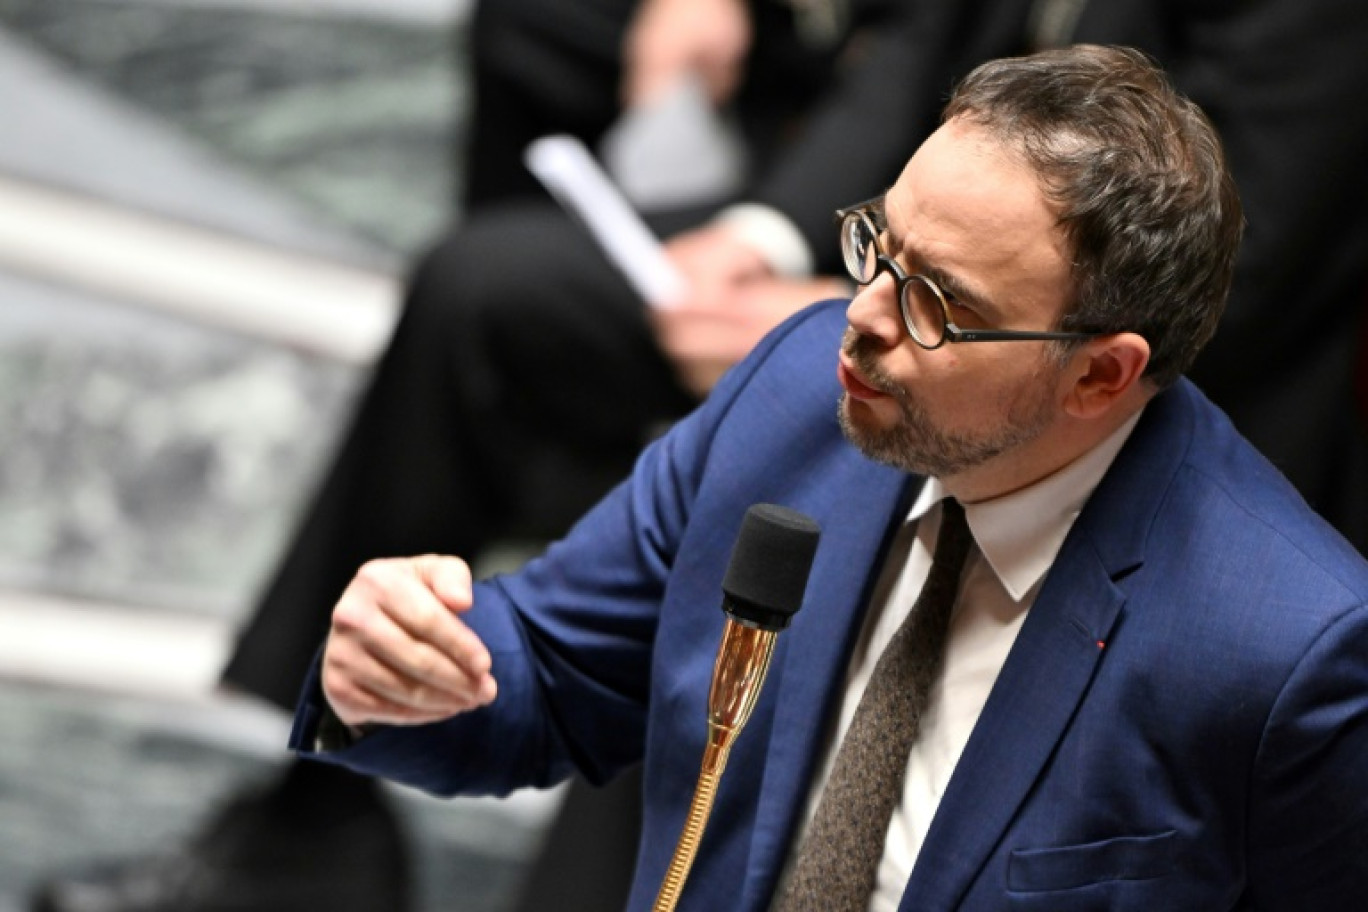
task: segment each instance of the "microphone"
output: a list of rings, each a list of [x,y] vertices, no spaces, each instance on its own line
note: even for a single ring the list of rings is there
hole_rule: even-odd
[[[723,610],[727,617],[713,672],[708,703],[708,737],[699,778],[685,826],[655,903],[654,912],[672,912],[696,853],[731,746],[751,715],[769,666],[778,633],[787,627],[800,607],[820,536],[819,524],[802,513],[774,504],[755,504],[746,512],[723,583]]]

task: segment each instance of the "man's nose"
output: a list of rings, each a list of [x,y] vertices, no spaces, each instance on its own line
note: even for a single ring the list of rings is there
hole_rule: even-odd
[[[881,270],[869,284],[860,287],[847,308],[847,320],[851,327],[861,335],[877,338],[888,348],[899,344],[905,331],[897,298],[896,281],[888,270]]]

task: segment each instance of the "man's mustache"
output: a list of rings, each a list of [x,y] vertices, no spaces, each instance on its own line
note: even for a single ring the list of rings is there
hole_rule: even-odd
[[[878,364],[875,352],[877,344],[876,340],[860,334],[848,327],[842,341],[842,351],[859,372],[867,385],[876,390],[899,399],[905,399],[905,390],[884,372]]]

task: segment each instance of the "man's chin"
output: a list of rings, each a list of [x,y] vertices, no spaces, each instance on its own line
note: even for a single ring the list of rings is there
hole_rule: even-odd
[[[887,441],[890,430],[885,423],[880,421],[876,411],[869,404],[844,393],[838,406],[838,415],[839,423],[844,434],[849,441],[868,457],[877,461],[887,462]]]
[[[896,408],[889,408],[895,404],[893,399],[864,400],[845,392],[840,399],[840,413],[843,417],[843,422],[868,433],[876,433],[888,429],[900,419],[900,414]]]
[[[920,447],[915,445],[911,437],[912,433],[901,411],[892,421],[880,420],[877,407],[848,395],[843,395],[838,408],[838,420],[845,437],[868,459],[902,471],[917,474],[933,474],[932,467],[927,464]]]

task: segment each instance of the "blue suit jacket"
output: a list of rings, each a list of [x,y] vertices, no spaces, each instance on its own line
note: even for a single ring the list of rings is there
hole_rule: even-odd
[[[1193,387],[1185,382],[1156,397],[1069,535],[1020,632],[951,779],[906,890],[903,910],[1320,910],[1368,908],[1368,565],[1320,520]],[[816,517],[824,531],[803,609],[783,635],[754,716],[734,747],[680,910],[767,909],[795,832],[871,587],[889,538],[921,481],[868,461],[844,440],[836,424],[835,355],[844,320],[839,301],[811,308],[775,331],[694,414],[644,453],[633,475],[544,556],[518,573],[479,585],[470,620],[490,646],[501,694],[491,707],[430,726],[382,729],[326,759],[440,793],[493,792],[557,781],[576,768],[595,780],[645,759],[644,831],[630,909],[649,909],[682,828],[704,748],[707,691],[721,630],[720,583],[743,513],[755,501],[786,504]],[[293,744],[309,744],[321,709],[313,682],[299,711]]]

